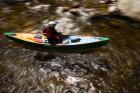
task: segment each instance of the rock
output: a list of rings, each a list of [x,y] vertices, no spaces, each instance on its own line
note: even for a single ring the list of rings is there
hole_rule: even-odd
[[[96,93],[96,88],[92,85],[94,84],[90,83],[90,90],[89,88],[88,93]]]
[[[58,7],[56,11],[56,12],[60,17],[64,17],[71,18],[71,19],[78,18],[82,21],[85,22],[86,21],[87,23],[87,19],[94,15],[96,11],[95,9],[88,9],[83,7],[75,8],[62,7]]]
[[[74,21],[72,19],[65,17],[61,18],[60,18],[56,20],[58,23],[58,25],[56,25],[56,29],[60,32],[62,32],[64,34],[68,34],[75,33],[79,31],[79,28],[76,27]]]
[[[38,5],[41,3],[37,0],[33,0],[32,2],[26,2],[25,5],[26,6],[28,7]]]
[[[75,84],[81,81],[83,79],[76,77],[68,76],[66,79],[66,83],[70,85]]]
[[[62,11],[63,13],[69,11],[70,9],[70,7],[65,7],[61,9],[64,9],[59,11]]]
[[[79,14],[82,16],[79,17],[82,21],[87,22],[87,20],[91,17],[95,15],[95,11],[97,10],[93,9],[90,9],[82,8],[82,6],[79,10]]]
[[[28,8],[34,11],[38,11],[47,12],[50,6],[51,5],[39,4],[41,5],[37,5],[32,7],[28,6]]]
[[[2,7],[3,13],[9,13],[13,11],[10,7],[4,7],[3,9]]]
[[[61,64],[60,64],[56,62],[51,62],[51,70],[54,71],[60,71],[61,69]]]
[[[60,17],[64,17],[73,18],[73,16],[70,12],[69,14],[70,7],[58,7],[56,11],[56,15],[57,13]]]
[[[113,2],[117,2],[117,0],[110,0]]]
[[[57,93],[55,92],[56,86],[55,84],[50,82],[47,87],[47,93]]]
[[[110,1],[112,0],[100,0],[99,3],[107,4],[112,2]]]
[[[75,2],[71,8],[80,8],[81,6],[81,4],[77,2]]]
[[[118,5],[117,3],[118,7],[122,13],[122,14],[130,17],[135,18],[140,20],[140,15],[139,17],[140,13],[140,0],[118,0]]]
[[[108,9],[108,12],[111,13],[118,12],[119,10],[116,6],[112,5],[114,6],[110,6]]]
[[[73,16],[78,17],[80,17],[81,16],[78,10],[76,9],[72,9],[69,11]]]

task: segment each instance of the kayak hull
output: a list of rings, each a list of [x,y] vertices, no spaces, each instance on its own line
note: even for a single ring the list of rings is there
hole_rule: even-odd
[[[10,34],[5,33],[5,36],[9,39],[17,43],[22,45],[23,46],[28,48],[40,50],[45,51],[59,51],[57,52],[61,51],[59,52],[64,51],[72,51],[83,50],[97,48],[103,46],[107,44],[109,40],[109,38],[105,40],[103,40],[99,42],[85,43],[83,44],[69,45],[64,44],[66,45],[57,45],[43,44],[32,42],[20,39],[12,36],[12,34],[15,34],[15,33],[11,33],[11,34],[9,33]]]

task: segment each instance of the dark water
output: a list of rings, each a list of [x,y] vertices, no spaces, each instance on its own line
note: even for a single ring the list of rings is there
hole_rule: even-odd
[[[0,93],[139,93],[140,91],[140,44],[140,33],[139,31],[140,27],[140,23],[135,21],[130,20],[126,18],[108,16],[104,16],[96,18],[91,18],[86,22],[92,25],[88,25],[85,23],[81,23],[77,22],[78,26],[81,27],[81,31],[76,34],[102,36],[106,36],[111,38],[110,42],[104,47],[85,52],[73,53],[55,53],[41,52],[28,49],[19,46],[3,37],[2,33],[7,31],[18,32],[31,32],[32,30],[39,29],[42,21],[46,19],[55,19],[59,17],[52,11],[59,6],[71,6],[72,2],[67,3],[61,2],[54,2],[50,0],[46,1],[41,1],[46,4],[50,3],[52,4],[51,9],[47,12],[40,12],[36,13],[32,12],[26,7],[22,4],[1,7],[0,12],[0,74]],[[92,7],[104,12],[107,6],[107,5],[96,3],[98,2],[90,2],[83,3],[84,1],[80,3],[82,3],[84,7],[92,8]],[[70,81],[69,79],[73,79]],[[75,81],[75,83],[72,82]]]

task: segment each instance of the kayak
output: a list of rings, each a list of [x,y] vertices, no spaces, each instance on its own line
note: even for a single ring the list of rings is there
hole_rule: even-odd
[[[70,35],[66,37],[64,41],[66,43],[54,44],[49,44],[47,40],[47,37],[43,36],[45,35],[40,34],[24,33],[17,33],[11,32],[7,32],[3,34],[9,39],[12,40],[17,43],[23,45],[25,47],[34,48],[32,49],[37,49],[45,51],[75,51],[79,50],[82,51],[80,50],[91,49],[96,48],[106,45],[107,43],[110,39],[111,38],[106,37],[102,37],[86,36],[76,36]],[[41,38],[36,38],[37,35],[41,36]]]

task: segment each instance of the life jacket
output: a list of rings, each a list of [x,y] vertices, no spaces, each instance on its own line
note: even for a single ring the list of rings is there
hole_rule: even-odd
[[[62,42],[63,35],[57,32],[54,27],[46,27],[43,31],[44,34],[48,39],[53,41],[53,43],[57,44]]]

